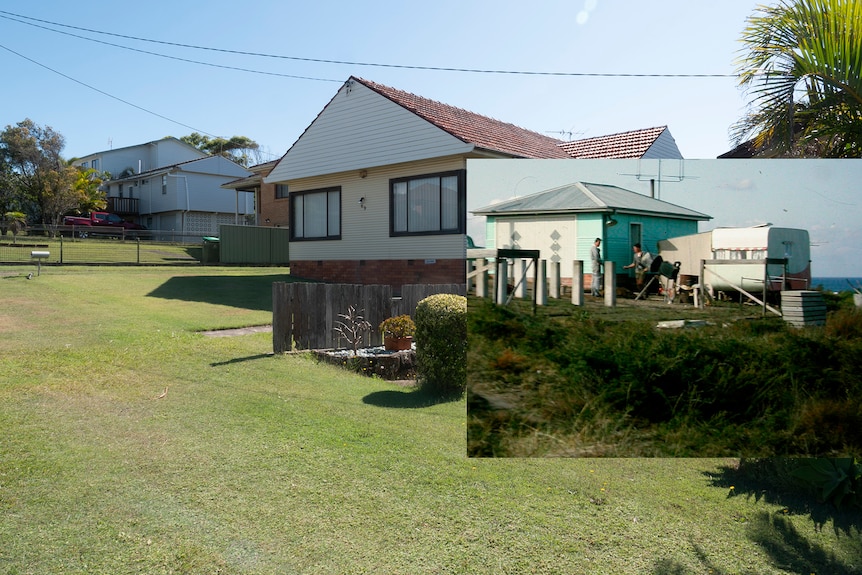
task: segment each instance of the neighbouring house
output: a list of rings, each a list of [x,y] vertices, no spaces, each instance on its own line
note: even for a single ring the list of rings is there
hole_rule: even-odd
[[[468,159],[485,158],[569,159],[592,149],[614,150],[612,157],[642,157],[646,153],[675,158],[682,158],[666,127],[589,140],[581,150],[575,142],[565,142],[510,124],[354,76],[346,82],[261,182],[276,185],[274,202],[268,205],[261,197],[261,221],[280,219],[276,206],[287,197],[291,245],[291,275],[317,280],[369,284],[386,283],[397,289],[407,283],[464,283],[467,203],[466,172]]]
[[[255,211],[254,194],[221,188],[222,184],[252,174],[246,169],[223,156],[213,156],[175,138],[170,137],[148,143],[94,153],[76,160],[73,165],[108,172],[111,176],[102,187],[106,190],[107,210],[130,220],[145,225],[148,229],[192,235],[216,235],[220,224],[248,223],[249,217],[253,222]]]
[[[134,190],[138,202],[139,220],[149,229],[186,235],[190,241],[199,241],[200,236],[218,235],[220,224],[238,224],[245,225],[253,223],[255,216],[254,193],[223,189],[223,183],[250,174],[245,168],[222,156],[212,155],[131,175],[125,178],[113,179],[107,183],[109,206],[112,198],[119,199],[124,198],[124,190]]]
[[[222,188],[233,190],[237,193],[249,193],[253,194],[255,210],[254,225],[277,227],[289,227],[289,204],[286,185],[267,183],[262,180],[271,172],[278,160],[268,162],[255,165],[247,168],[252,174],[248,176],[222,184]]]
[[[572,261],[583,260],[587,271],[590,259],[589,250],[596,238],[602,239],[602,253],[605,261],[614,261],[618,272],[625,274],[621,267],[632,262],[632,247],[636,242],[652,254],[658,254],[658,240],[698,233],[698,222],[712,219],[708,215],[612,185],[581,182],[574,183],[501,202],[475,210],[470,213],[486,217],[486,249],[539,249],[541,259],[560,263],[561,277],[569,283],[572,276]],[[588,287],[590,276],[584,277]]]

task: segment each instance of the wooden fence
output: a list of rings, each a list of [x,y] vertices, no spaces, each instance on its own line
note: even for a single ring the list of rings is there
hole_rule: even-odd
[[[273,287],[273,351],[280,354],[293,349],[330,349],[345,345],[344,341],[339,342],[338,334],[334,330],[342,314],[347,314],[349,306],[353,306],[360,315],[371,324],[371,328],[364,338],[361,347],[381,345],[382,339],[378,327],[384,319],[403,314],[413,315],[418,302],[430,295],[442,293],[466,294],[465,284],[403,285],[400,298],[393,298],[391,286],[379,285],[302,283],[274,282]]]

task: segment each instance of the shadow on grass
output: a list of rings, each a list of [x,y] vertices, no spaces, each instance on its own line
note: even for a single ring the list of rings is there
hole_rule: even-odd
[[[860,558],[862,558],[862,516],[856,508],[839,509],[829,503],[820,502],[812,495],[793,484],[780,467],[783,458],[765,458],[757,460],[742,460],[739,467],[729,466],[720,466],[717,471],[705,472],[712,485],[726,489],[729,497],[743,497],[783,507],[788,515],[808,515],[816,531],[831,523],[836,536],[854,537],[860,549]]]
[[[374,392],[369,394],[362,398],[363,403],[379,407],[394,408],[405,408],[409,409],[429,407],[435,405],[455,401],[459,398],[447,397],[442,397],[438,395],[432,394],[417,388],[415,389],[402,391],[394,390],[387,390]]]
[[[272,311],[272,283],[277,282],[286,282],[298,280],[282,274],[257,276],[201,275],[172,277],[148,294],[149,297],[207,303],[253,310]]]
[[[244,357],[235,358],[219,362],[214,362],[209,365],[212,367],[217,367],[221,366],[228,365],[266,358],[270,358],[274,355],[270,353],[266,353],[262,354],[258,354],[250,356]]]
[[[769,555],[772,564],[778,566],[788,573],[830,573],[852,575],[862,575],[862,549],[857,541],[847,537],[836,539],[836,543],[828,548],[809,541],[801,534],[787,517],[762,511],[750,522],[746,536],[755,544]],[[660,559],[655,562],[651,574],[656,575],[686,575],[693,572],[680,562],[670,559]],[[727,575],[731,573],[720,568],[711,560],[700,546],[692,542],[693,549],[698,561],[705,571],[699,570],[695,572],[707,572],[714,575]],[[756,575],[759,571],[748,570],[739,572],[734,570],[733,573],[741,573],[745,575]]]
[[[742,497],[779,506],[779,512],[758,511],[754,517],[748,520],[747,538],[768,554],[775,565],[781,565],[791,573],[841,573],[862,575],[862,514],[855,508],[839,509],[831,504],[817,501],[815,497],[792,483],[783,470],[787,460],[779,458],[768,459],[742,460],[739,466],[720,466],[717,472],[704,472],[713,486],[727,489],[727,497]],[[821,532],[830,523],[834,538],[828,547],[809,540],[789,518],[794,515],[808,517],[813,532]],[[674,573],[670,571],[656,570],[655,573]],[[699,554],[702,563],[706,566],[705,558]]]

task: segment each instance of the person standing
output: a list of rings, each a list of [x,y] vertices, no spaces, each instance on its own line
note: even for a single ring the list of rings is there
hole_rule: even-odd
[[[633,261],[631,264],[624,266],[624,269],[635,268],[636,283],[638,292],[642,290],[646,273],[650,270],[653,259],[650,253],[641,249],[640,243],[633,244]]]
[[[590,252],[592,269],[591,270],[592,274],[591,285],[591,295],[598,298],[601,294],[603,277],[602,268],[603,262],[601,256],[601,252],[600,248],[601,242],[601,238],[596,238]]]

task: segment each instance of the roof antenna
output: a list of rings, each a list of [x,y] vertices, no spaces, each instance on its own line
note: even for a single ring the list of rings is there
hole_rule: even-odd
[[[575,133],[571,131],[567,131],[561,130],[559,131],[546,131],[546,133],[559,134],[557,135],[563,136],[567,136],[567,140],[565,141],[572,141],[573,135],[575,135]],[[582,134],[582,132],[577,132],[578,135]]]

